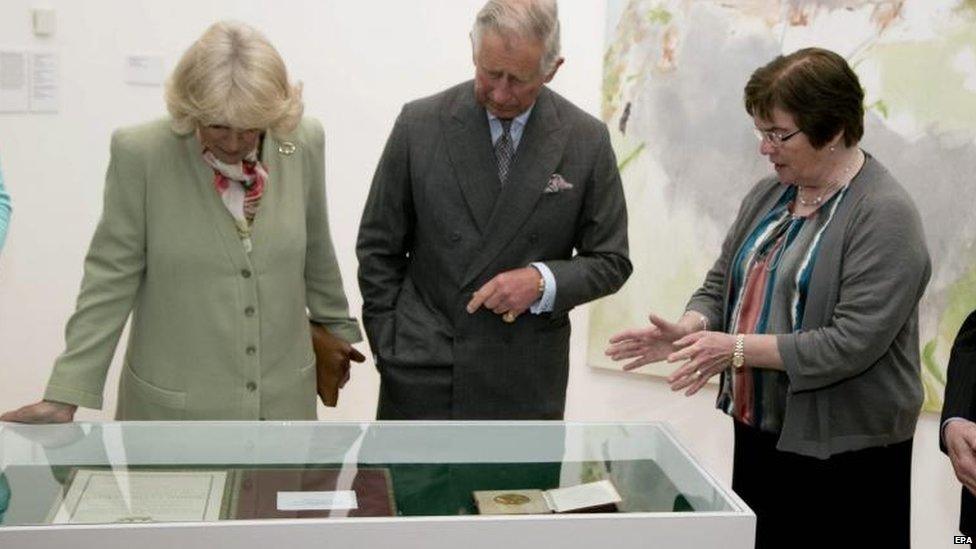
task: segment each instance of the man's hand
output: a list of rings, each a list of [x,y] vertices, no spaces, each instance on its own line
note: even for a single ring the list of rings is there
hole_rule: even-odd
[[[350,377],[350,361],[361,363],[365,361],[365,356],[345,341],[333,335],[323,326],[312,323],[311,328],[313,347],[316,357],[317,391],[323,402],[327,406],[337,406],[338,389],[344,386]]]
[[[77,409],[76,405],[62,403],[42,400],[42,401],[29,405],[24,406],[16,410],[7,412],[0,416],[0,421],[11,422],[40,424],[49,423],[62,423],[71,422]]]
[[[949,422],[945,427],[944,438],[949,457],[957,478],[970,492],[976,495],[976,423],[962,419]]]
[[[476,291],[466,307],[467,312],[472,314],[482,307],[486,308],[499,315],[509,313],[512,320],[524,312],[536,301],[540,298],[539,287],[542,276],[535,267],[526,267],[499,273]]]

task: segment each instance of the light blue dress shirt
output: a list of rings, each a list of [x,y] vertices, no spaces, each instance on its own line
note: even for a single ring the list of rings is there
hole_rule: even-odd
[[[5,191],[2,169],[0,167],[0,252],[3,249],[10,217],[12,210],[11,202],[9,194]]]
[[[517,151],[527,121],[535,105],[529,107],[526,111],[513,119],[510,128],[510,133],[512,140],[513,148]],[[486,110],[488,117],[491,134],[492,143],[495,144],[502,135],[503,131],[501,120]]]
[[[552,312],[556,297],[556,280],[551,270],[543,262],[534,262],[530,265],[537,270],[545,281],[545,289],[543,295],[534,303],[530,307],[530,313],[537,314]],[[513,146],[517,156],[518,147],[528,119],[535,105],[529,107],[526,111],[513,119],[509,130]],[[498,140],[502,136],[503,130],[500,119],[488,112],[489,124],[493,146]]]

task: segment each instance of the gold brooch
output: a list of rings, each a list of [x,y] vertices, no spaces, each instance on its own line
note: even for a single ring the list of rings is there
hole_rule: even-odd
[[[278,146],[278,153],[288,156],[292,155],[296,150],[297,148],[295,144],[288,141],[283,141]]]

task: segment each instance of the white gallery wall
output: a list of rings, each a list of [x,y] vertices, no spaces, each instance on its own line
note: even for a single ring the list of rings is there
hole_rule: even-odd
[[[39,399],[54,359],[63,347],[63,327],[73,308],[88,243],[99,215],[110,134],[114,128],[163,116],[162,87],[129,85],[124,82],[125,55],[161,55],[168,73],[184,49],[215,19],[234,18],[262,28],[284,57],[293,78],[305,82],[306,113],[320,119],[325,126],[327,187],[333,237],[353,315],[359,316],[361,302],[356,281],[355,238],[372,173],[395,116],[405,101],[431,94],[473,75],[467,32],[482,0],[337,0],[268,2],[253,0],[1,0],[0,5],[0,49],[56,52],[60,63],[60,111],[54,114],[0,114],[0,162],[15,207],[5,250],[0,258],[0,411]],[[568,420],[663,420],[672,424],[681,440],[724,482],[731,483],[731,421],[713,409],[714,390],[688,399],[671,393],[664,381],[588,368],[584,362],[588,313],[585,307],[573,312],[572,366],[567,411]],[[937,449],[937,417],[925,414],[915,436],[913,503],[914,548],[951,547],[958,515],[958,487],[947,460]],[[587,111],[599,116],[604,36],[603,0],[560,0],[565,64],[551,86]],[[319,409],[323,420],[364,420],[373,417],[379,381],[372,364],[356,365],[352,381],[341,394],[338,409]],[[55,11],[56,31],[52,37],[38,38],[31,33],[31,8],[49,8]],[[78,419],[109,420],[114,410],[118,360],[106,385],[106,410],[81,410]],[[654,284],[637,271],[629,284]]]

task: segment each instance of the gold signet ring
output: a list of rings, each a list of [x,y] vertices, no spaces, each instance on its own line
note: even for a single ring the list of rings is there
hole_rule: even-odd
[[[514,323],[516,319],[516,315],[513,312],[509,311],[505,313],[504,313],[502,317],[503,321],[507,323]]]
[[[283,141],[278,146],[278,152],[282,154],[287,156],[291,155],[295,152],[297,148],[295,144],[288,141]]]

